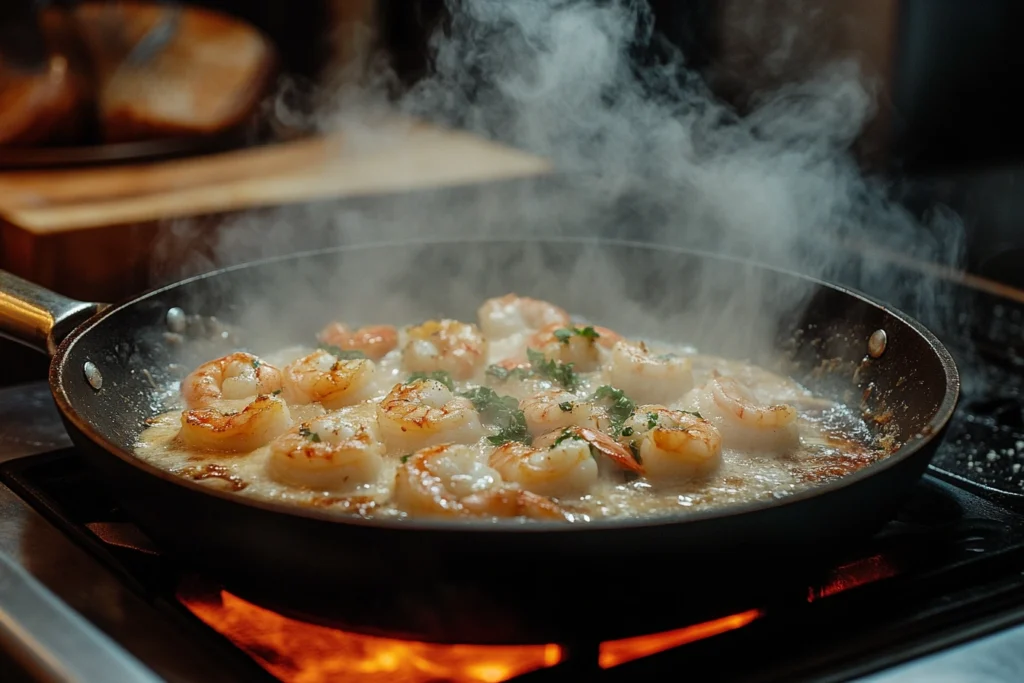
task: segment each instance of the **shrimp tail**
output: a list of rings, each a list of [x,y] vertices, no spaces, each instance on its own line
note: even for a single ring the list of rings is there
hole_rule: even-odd
[[[622,468],[642,475],[645,471],[642,465],[628,448],[617,442],[601,432],[576,426],[572,431],[598,451]]]

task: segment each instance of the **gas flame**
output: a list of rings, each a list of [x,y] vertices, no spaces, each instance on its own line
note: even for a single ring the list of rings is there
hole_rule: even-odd
[[[841,565],[832,570],[825,581],[819,585],[808,588],[807,601],[812,602],[833,595],[870,583],[898,575],[900,571],[893,561],[879,554]]]
[[[722,618],[697,624],[681,629],[655,634],[601,643],[599,653],[599,665],[603,668],[610,668],[626,662],[645,657],[664,651],[744,627],[763,615],[763,611],[754,609]]]

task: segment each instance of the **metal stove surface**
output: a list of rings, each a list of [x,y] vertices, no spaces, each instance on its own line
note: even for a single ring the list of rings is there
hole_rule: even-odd
[[[1024,621],[1024,516],[929,475],[897,518],[873,540],[850,550],[849,560],[825,573],[819,583],[791,587],[749,605],[749,610],[694,625],[681,614],[678,630],[658,637],[560,647],[553,644],[514,649],[431,646],[368,638],[299,623],[268,612],[171,563],[134,530],[68,446],[45,385],[36,382],[0,392],[0,645],[41,681],[350,680],[354,681],[649,680],[713,665],[721,680],[847,680],[885,669],[911,658]],[[969,648],[943,654],[970,668],[979,654]],[[1011,653],[1020,649],[1024,633],[992,640]],[[341,662],[303,658],[316,642],[321,657],[346,652]]]

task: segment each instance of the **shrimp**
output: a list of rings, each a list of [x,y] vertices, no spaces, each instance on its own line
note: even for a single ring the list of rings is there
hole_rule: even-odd
[[[249,452],[264,445],[287,430],[291,424],[291,419],[286,403],[276,396],[261,395],[238,412],[225,412],[212,408],[191,409],[183,411],[178,437],[189,446],[197,449],[233,452]]]
[[[570,317],[566,311],[551,303],[541,300],[518,296],[511,292],[505,296],[489,299],[482,304],[478,310],[479,328],[490,338],[501,339],[520,333],[532,333],[550,325],[565,326],[570,325]]]
[[[655,356],[651,354],[644,343],[635,344],[620,340],[612,348],[610,363],[607,371],[609,383],[624,392],[636,401],[644,403],[666,403],[681,397],[693,388],[692,360],[676,356]]]
[[[271,477],[283,483],[323,491],[349,493],[361,486],[375,482],[382,468],[383,462],[379,431],[375,418],[363,419],[342,413],[331,413],[301,424],[271,442],[267,471]]]
[[[369,359],[377,361],[398,346],[398,334],[395,326],[385,325],[366,326],[353,331],[339,322],[333,322],[325,327],[319,334],[318,338],[322,343],[334,346],[347,351],[360,351]]]
[[[391,451],[407,453],[428,446],[445,442],[454,443],[470,443],[479,439],[486,433],[481,423],[479,415],[469,399],[454,395],[444,384],[432,379],[420,379],[409,383],[396,385],[377,407],[377,416],[383,438]]]
[[[424,372],[443,371],[450,373],[455,379],[464,380],[473,376],[486,362],[488,346],[487,341],[475,325],[448,319],[428,321],[408,330],[408,341],[403,350],[403,362],[407,370],[414,372]]]
[[[708,421],[694,414],[681,411],[671,410],[661,405],[644,405],[638,407],[632,416],[624,422],[622,433],[624,438],[630,439],[642,462],[647,479],[652,482],[669,482],[705,476],[715,471],[721,462],[722,438],[717,429]]]
[[[281,370],[264,362],[254,355],[243,352],[237,352],[203,364],[182,380],[181,391],[187,407],[195,409],[204,408],[221,399],[239,399],[251,397],[261,394],[268,394],[281,389],[282,383]]]
[[[606,434],[595,430],[576,426],[550,432],[534,440],[533,444],[534,448],[553,448],[568,440],[576,440],[584,442],[599,453],[604,455],[615,464],[621,468],[643,475],[644,469],[629,449]]]
[[[440,444],[419,451],[409,457],[398,469],[395,480],[394,499],[397,505],[406,512],[417,515],[454,516],[528,517],[536,519],[571,519],[557,504],[541,496],[505,484],[497,471],[477,460],[477,449],[471,446],[452,444]]]
[[[370,397],[376,368],[372,360],[364,359],[341,360],[326,350],[318,350],[285,366],[283,386],[285,398],[291,403],[302,405],[317,402],[330,410],[357,403]]]
[[[548,360],[555,360],[565,363],[572,363],[577,371],[586,372],[596,369],[601,362],[601,350],[610,348],[622,337],[608,328],[591,326],[582,328],[566,327],[556,323],[543,328],[529,338],[528,347],[543,354]]]
[[[576,438],[566,438],[547,448],[541,448],[513,442],[501,446],[490,455],[488,463],[507,481],[517,483],[525,490],[544,496],[581,496],[589,492],[598,479],[598,464],[591,454],[590,446],[586,441]]]
[[[765,451],[785,451],[794,448],[799,442],[797,411],[792,405],[786,404],[769,405],[760,400],[751,390],[733,378],[722,376],[713,376],[703,388],[693,390],[685,399],[718,428],[721,433],[724,447],[742,450]]]
[[[590,427],[597,428],[597,412],[592,403],[579,401],[573,393],[555,389],[545,391],[520,401],[519,407],[525,417],[530,435],[535,436],[572,426]]]

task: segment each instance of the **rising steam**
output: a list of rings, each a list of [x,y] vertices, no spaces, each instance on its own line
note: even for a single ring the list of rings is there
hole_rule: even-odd
[[[213,250],[189,260],[189,271],[330,245],[409,239],[567,235],[621,237],[724,252],[882,293],[930,324],[946,324],[948,293],[902,280],[884,261],[853,267],[844,242],[859,241],[925,260],[957,266],[961,257],[961,230],[957,218],[941,212],[922,221],[890,199],[887,186],[862,174],[849,149],[875,111],[874,86],[850,59],[825,63],[804,79],[758,93],[742,116],[718,100],[683,58],[659,40],[646,3],[552,0],[448,0],[450,20],[431,37],[432,72],[388,104],[391,110],[471,132],[549,158],[558,170],[557,179],[515,184],[500,191],[467,189],[329,206],[295,207],[241,217],[224,230]],[[372,57],[360,86],[325,93],[317,117],[321,127],[348,130],[352,139],[400,145],[401,131],[395,139],[366,138],[394,80],[382,60]],[[595,252],[587,267],[552,275],[540,260],[519,263],[551,298],[574,285],[607,302],[615,300],[623,275]],[[720,299],[722,290],[747,291],[757,283],[718,283],[709,271],[706,291],[718,291],[717,317],[700,325],[719,336],[740,321],[753,336],[777,317],[780,300],[789,305],[804,292],[771,292],[754,319],[744,305]],[[435,274],[438,280],[467,283],[450,299],[461,302],[500,279],[488,266],[467,259]],[[170,225],[157,252],[158,262],[197,235],[194,225]],[[325,276],[297,277],[304,295],[321,301]],[[384,273],[359,292],[380,299]],[[772,60],[789,44],[783,30]],[[657,47],[657,59],[635,59]],[[395,272],[420,266],[395,262]],[[164,271],[159,276],[168,280],[183,273]],[[274,317],[261,305],[258,318]],[[317,305],[323,318],[335,314]]]

